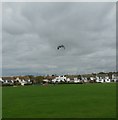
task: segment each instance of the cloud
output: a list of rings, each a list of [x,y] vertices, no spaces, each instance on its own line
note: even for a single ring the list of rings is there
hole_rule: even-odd
[[[66,73],[75,74],[92,72],[109,71],[115,71],[116,65],[116,33],[115,3],[105,3],[101,2],[97,3],[64,3],[35,3],[3,3],[3,75],[25,74],[27,73],[36,74],[34,73],[45,74],[68,74]],[[57,46],[63,44],[66,49],[57,50]]]

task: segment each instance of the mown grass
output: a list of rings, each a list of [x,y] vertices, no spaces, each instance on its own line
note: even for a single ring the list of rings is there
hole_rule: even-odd
[[[71,84],[63,85],[57,85],[39,86],[9,87],[3,87],[3,91],[2,89],[3,95],[2,94],[3,101],[2,111],[3,113],[3,118],[115,118],[116,112],[116,85],[114,84],[109,83],[107,84],[77,84],[69,85]]]

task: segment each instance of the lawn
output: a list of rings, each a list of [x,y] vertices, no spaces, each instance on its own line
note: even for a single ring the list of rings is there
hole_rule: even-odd
[[[2,97],[3,102],[2,109],[3,118],[115,118],[116,112],[116,84],[110,83],[105,83],[101,84],[97,83],[99,84],[76,84],[58,85],[38,86],[31,86],[7,87],[3,87],[2,92],[3,92]]]

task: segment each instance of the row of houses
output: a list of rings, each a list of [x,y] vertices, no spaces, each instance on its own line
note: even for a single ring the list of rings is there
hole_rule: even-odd
[[[40,81],[41,84],[49,83],[53,83],[51,84],[56,83],[107,83],[114,82],[118,82],[117,76],[116,74],[112,74],[111,77],[105,74],[103,75],[81,75],[81,77],[71,76],[50,76],[42,77],[42,79]],[[29,76],[13,76],[11,77],[0,77],[0,84],[4,86],[8,86],[9,84],[9,86],[18,85],[22,85],[22,86],[26,85],[30,85],[40,83],[36,81],[35,77],[32,79],[31,80]]]
[[[0,84],[4,86],[11,86],[16,85],[20,85],[25,86],[23,85],[28,85],[32,84],[32,82],[28,76],[15,76],[17,77],[13,76],[15,77],[0,77]]]
[[[116,74],[112,74],[112,76],[110,77],[106,75],[96,75],[88,77],[84,75],[82,76],[81,77],[81,78],[76,77],[72,76],[71,77],[61,76],[55,76],[54,78],[54,75],[50,81],[48,78],[43,80],[44,82],[48,82],[51,83],[49,82],[54,83],[105,83],[103,82],[108,83],[113,82],[117,82],[117,75]]]

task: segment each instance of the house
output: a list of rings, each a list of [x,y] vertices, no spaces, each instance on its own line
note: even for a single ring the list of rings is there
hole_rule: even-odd
[[[96,77],[96,82],[99,83],[103,83],[104,81],[105,80],[101,77]]]
[[[74,78],[74,83],[80,83],[80,79]]]
[[[4,82],[1,76],[0,78],[0,82]]]
[[[53,79],[52,80],[53,83],[59,82],[58,83],[62,82],[66,82],[66,79],[68,79],[64,76],[58,76]]]
[[[116,82],[118,80],[118,76],[115,72],[115,74],[112,74],[112,82]]]
[[[83,82],[87,83],[88,81],[87,77],[83,76],[81,77],[83,78],[81,78]]]
[[[0,77],[0,87],[2,85],[4,81],[3,82],[2,77]]]
[[[99,83],[103,83],[104,81],[102,77],[98,76],[96,76],[96,82]]]
[[[101,83],[110,83],[111,81],[111,80],[108,75],[109,74],[98,74],[96,77],[96,82]]]
[[[70,82],[70,78],[68,78],[67,77],[66,82]]]
[[[44,79],[42,82],[44,83],[42,84],[46,84],[50,82],[48,79]]]
[[[96,78],[96,82],[99,83],[100,81],[99,82],[100,79],[97,75]]]
[[[1,81],[3,86],[12,85],[12,86],[15,85],[20,85],[24,86],[25,85],[32,84],[32,82],[31,82],[29,77],[27,76],[16,76],[12,77],[13,76],[9,77],[2,77],[0,80]]]
[[[96,77],[91,76],[89,82],[91,83],[95,83],[96,81]]]
[[[109,79],[109,76],[105,76],[105,78],[104,82],[109,83],[111,82],[111,79]]]
[[[22,86],[27,85],[31,85],[32,83],[32,82],[28,76],[20,76],[16,78],[17,82],[18,80],[20,84],[21,82],[21,85],[24,85]]]
[[[1,78],[2,82],[2,85],[5,86],[13,86],[14,82],[14,78],[12,77],[3,77]]]

